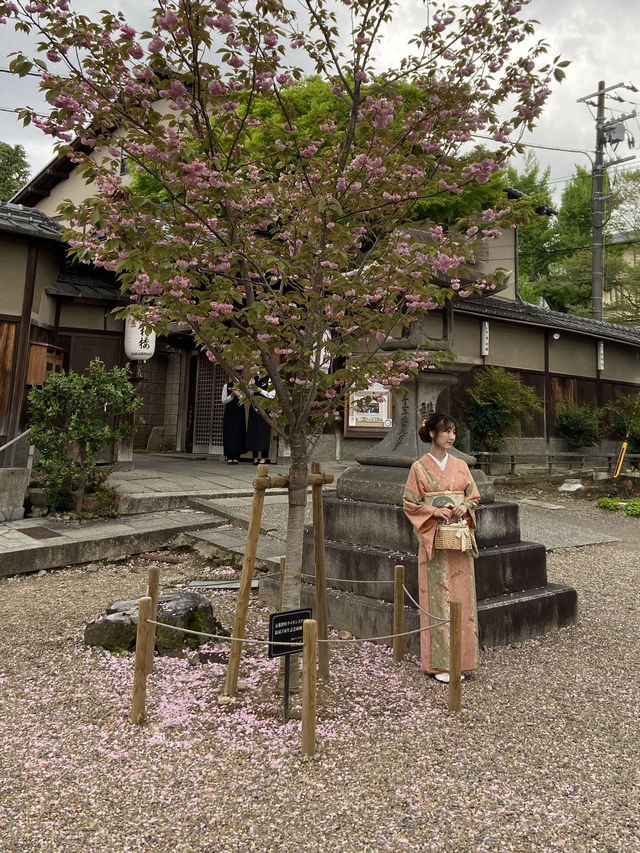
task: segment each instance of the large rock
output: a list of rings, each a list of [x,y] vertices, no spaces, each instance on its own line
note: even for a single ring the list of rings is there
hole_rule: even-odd
[[[84,640],[86,645],[96,645],[112,651],[135,650],[139,599],[117,600],[108,606],[106,616],[87,625],[85,629]],[[229,636],[229,633],[215,617],[211,602],[203,596],[190,592],[178,592],[158,596],[158,621],[169,625],[210,634]],[[185,648],[195,648],[208,642],[208,638],[156,626],[156,648],[159,654],[169,655],[178,653]]]

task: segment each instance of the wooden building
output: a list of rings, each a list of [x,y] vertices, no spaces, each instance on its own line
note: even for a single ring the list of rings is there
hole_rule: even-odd
[[[5,345],[0,390],[0,435],[13,435],[24,422],[24,392],[31,380],[41,380],[48,369],[84,369],[93,357],[100,356],[108,366],[125,363],[122,341],[122,325],[110,313],[117,304],[126,304],[113,277],[88,267],[68,268],[57,222],[57,207],[64,198],[84,199],[90,192],[69,160],[58,157],[30,181],[0,213],[0,236],[11,260],[0,271],[0,334]],[[544,403],[544,414],[535,416],[513,440],[531,450],[563,449],[555,430],[555,410],[562,399],[600,406],[619,394],[640,391],[640,331],[540,309],[521,301],[518,294],[517,233],[514,228],[492,243],[476,261],[477,271],[486,274],[500,267],[509,271],[508,283],[498,296],[457,302],[447,332],[461,381],[439,403],[464,421],[465,392],[476,370],[484,365],[502,366],[536,389]],[[221,392],[225,379],[221,370],[196,350],[189,335],[177,334],[159,340],[156,355],[141,367],[144,425],[135,433],[134,446],[211,455],[222,455],[222,413]],[[316,451],[323,458],[352,458],[381,437],[388,428],[388,417],[364,430],[351,428],[349,406],[342,426],[324,436]],[[426,337],[442,337],[443,314],[436,312],[425,320]],[[278,456],[286,456],[287,448],[280,447]]]

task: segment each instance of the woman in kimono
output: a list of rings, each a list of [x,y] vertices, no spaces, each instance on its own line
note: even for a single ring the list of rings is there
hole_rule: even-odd
[[[476,529],[475,512],[480,496],[466,462],[450,454],[456,435],[456,422],[445,413],[435,412],[422,422],[419,432],[421,440],[430,444],[429,451],[412,465],[403,496],[404,511],[414,527],[419,540],[418,568],[419,598],[422,628],[427,628],[431,621],[427,613],[438,619],[449,620],[449,601],[456,600],[462,601],[462,672],[470,672],[478,667],[478,628],[473,555],[477,556],[474,537],[470,534],[464,538],[469,550],[435,550],[436,527],[439,523],[458,522],[463,518],[472,531]],[[421,632],[421,656],[423,669],[441,681],[449,682],[449,632],[447,628],[435,628]]]
[[[271,427],[256,407],[252,405],[249,410],[246,442],[247,450],[252,452],[254,466],[260,462],[269,463],[269,459],[271,435]],[[256,375],[253,380],[253,398],[260,398],[273,399],[276,395],[275,391],[269,388],[269,378]],[[262,454],[262,460],[259,459]]]
[[[234,388],[234,382],[228,382],[223,386],[221,398],[223,405],[223,449],[227,464],[238,464],[240,457],[245,450],[246,427],[245,408],[241,400],[241,392]]]

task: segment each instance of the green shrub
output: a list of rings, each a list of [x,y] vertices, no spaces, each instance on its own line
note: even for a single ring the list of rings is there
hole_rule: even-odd
[[[469,390],[471,403],[466,413],[466,420],[472,432],[474,449],[489,452],[498,452],[504,445],[506,437],[514,432],[520,420],[529,417],[533,412],[542,410],[541,402],[535,391],[501,368],[485,368],[477,373],[474,384]]]
[[[96,515],[102,518],[117,518],[119,514],[119,496],[116,487],[108,487],[101,485],[95,490],[96,506]]]
[[[640,517],[640,499],[634,499],[627,502],[624,508],[624,512],[627,516],[636,517]]]
[[[607,437],[617,440],[629,440],[633,451],[637,452],[640,448],[640,394],[630,394],[616,399],[607,404],[601,411],[602,426]]]
[[[613,498],[603,497],[596,502],[596,506],[600,508],[606,509],[611,511],[615,511],[620,507],[621,500],[617,498]]]
[[[557,410],[556,423],[559,434],[566,440],[569,449],[574,450],[584,447],[590,447],[598,444],[600,440],[600,420],[598,411],[587,405],[579,406],[565,399]]]
[[[31,434],[31,439],[40,455],[35,467],[43,488],[48,508],[52,511],[70,510],[74,504],[73,493],[97,489],[108,475],[108,470],[96,468],[96,457],[108,445],[128,439],[132,429],[130,416],[143,404],[129,379],[129,367],[107,370],[101,359],[95,359],[83,375],[72,372],[51,375],[44,387],[34,389],[28,394]]]

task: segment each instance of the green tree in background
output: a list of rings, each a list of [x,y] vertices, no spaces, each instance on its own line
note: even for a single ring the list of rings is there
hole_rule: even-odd
[[[547,272],[536,279],[526,282],[521,292],[526,301],[537,302],[541,297],[552,310],[587,316],[591,315],[592,251],[592,178],[590,172],[578,165],[574,175],[564,189],[556,221],[550,232],[546,246],[547,254]],[[618,286],[624,271],[624,265],[619,247],[605,245],[605,290]],[[605,194],[609,193],[605,175]]]
[[[334,97],[331,84],[317,76],[311,76],[300,80],[282,92],[278,101],[265,93],[253,97],[253,109],[257,123],[245,148],[253,161],[264,163],[269,160],[274,180],[291,166],[291,156],[278,149],[277,142],[289,121],[295,123],[298,132],[311,139],[321,136],[323,132],[322,126],[329,122],[335,123],[336,127],[344,127],[349,122],[349,107],[345,100]],[[471,171],[455,194],[443,191],[433,193],[416,201],[408,217],[415,222],[429,221],[446,228],[459,226],[462,221],[491,207],[506,207],[507,175],[501,170],[491,175],[486,182],[478,182]],[[394,87],[400,100],[392,126],[399,131],[400,126],[419,105],[424,95],[419,85],[407,82],[397,82]],[[166,188],[146,171],[137,168],[133,173],[131,188],[145,198],[163,203],[171,202]],[[451,168],[459,172],[479,160],[492,158],[490,153],[478,145],[471,153],[447,158]],[[417,145],[414,154],[421,155],[421,150]],[[195,139],[193,143],[194,151],[199,147]]]
[[[613,191],[614,209],[610,224],[610,230],[622,256],[622,268],[615,287],[611,292],[611,302],[604,305],[604,318],[611,322],[632,326],[640,326],[640,168],[618,175]]]
[[[0,141],[0,201],[8,201],[28,180],[30,171],[24,148],[18,144],[13,147],[7,143]]]
[[[549,245],[553,237],[553,203],[549,184],[550,168],[548,167],[542,172],[537,159],[531,151],[525,155],[523,171],[519,172],[513,165],[507,168],[506,177],[509,187],[520,191],[524,196],[516,203],[522,219],[518,229],[518,252],[520,287],[526,287],[542,279],[548,278],[550,261]]]

